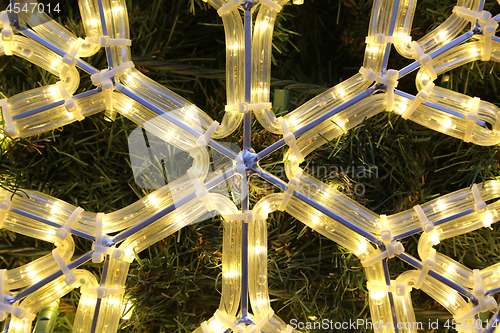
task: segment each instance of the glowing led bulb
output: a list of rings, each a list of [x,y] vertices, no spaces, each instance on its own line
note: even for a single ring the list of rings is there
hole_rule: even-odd
[[[438,32],[438,35],[441,40],[445,40],[447,37],[447,32],[444,30],[442,30]]]
[[[363,243],[361,244],[360,244],[357,253],[356,251],[356,255],[358,255],[358,256],[366,252],[368,248],[366,244],[367,243]]]
[[[153,194],[151,194],[146,201],[148,203],[154,206],[158,204],[159,201],[158,200]],[[148,206],[148,204],[145,205]]]
[[[450,119],[445,119],[443,122],[443,126],[448,129],[452,127],[452,123]]]
[[[439,235],[438,234],[436,230],[433,230],[431,234],[430,239],[434,245],[436,245],[440,243]]]
[[[58,213],[59,213],[59,209],[58,204],[59,206],[58,202],[56,202],[52,205],[51,209],[51,213],[54,215]]]
[[[377,301],[383,300],[382,299],[386,294],[385,292],[381,291],[373,291],[372,289],[371,293],[371,297]]]
[[[121,318],[121,319],[126,320],[130,319],[132,315],[132,302],[129,301],[131,300],[126,300],[128,301],[124,301],[123,308],[123,315]]]
[[[57,97],[59,94],[59,89],[55,86],[50,86],[48,89],[50,94],[54,97]]]
[[[488,210],[484,213],[483,222],[484,226],[486,227],[490,227],[494,220],[492,212]]]

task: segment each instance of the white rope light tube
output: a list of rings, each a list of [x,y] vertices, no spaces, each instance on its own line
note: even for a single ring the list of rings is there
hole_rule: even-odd
[[[480,50],[483,61],[500,58],[500,44],[494,34],[498,24],[490,13],[483,11],[479,0],[471,0],[466,7],[456,7],[446,25],[440,26],[417,41],[411,42],[411,23],[415,5],[403,11],[390,7],[382,0],[374,0],[374,7],[391,11],[391,28],[387,24],[387,16],[373,10],[365,61],[358,74],[282,117],[275,118],[267,93],[251,91],[252,78],[258,77],[262,87],[270,87],[271,44],[263,42],[271,37],[276,15],[288,1],[208,0],[224,21],[227,34],[227,72],[239,74],[229,79],[225,121],[218,122],[167,89],[150,81],[134,67],[130,54],[125,1],[117,0],[105,16],[92,0],[80,0],[82,6],[94,9],[82,15],[83,22],[96,22],[109,30],[101,35],[95,32],[83,41],[52,20],[47,23],[62,32],[54,45],[50,29],[40,32],[38,37],[46,42],[42,47],[35,40],[17,35],[5,10],[1,12],[2,34],[0,49],[7,56],[28,56],[15,44],[21,37],[37,57],[27,57],[35,65],[47,68],[62,79],[56,86],[33,89],[30,97],[41,116],[25,119],[27,113],[34,112],[29,103],[18,103],[19,95],[0,100],[5,133],[15,138],[43,133],[101,111],[116,111],[140,124],[193,157],[193,165],[179,181],[169,183],[170,191],[159,189],[134,205],[134,212],[127,217],[86,213],[55,198],[27,189],[28,197],[13,197],[0,188],[0,227],[58,244],[51,254],[23,271],[22,286],[7,288],[7,277],[21,272],[0,270],[0,296],[12,295],[0,300],[0,319],[9,318],[7,332],[28,333],[44,298],[56,300],[75,288],[81,288],[82,297],[78,309],[79,314],[85,315],[75,330],[115,333],[118,329],[126,278],[133,255],[188,224],[199,222],[200,210],[224,216],[222,299],[219,311],[199,325],[198,332],[215,333],[228,329],[241,333],[291,333],[297,331],[281,320],[272,310],[267,283],[256,279],[267,274],[265,270],[266,236],[257,236],[249,240],[249,230],[264,228],[267,216],[277,210],[285,211],[355,254],[369,274],[367,286],[373,321],[394,320],[394,324],[414,319],[410,296],[413,287],[429,294],[445,307],[454,300],[460,306],[451,314],[461,322],[471,319],[480,312],[498,308],[493,295],[500,287],[500,280],[489,278],[498,272],[498,266],[487,267],[480,272],[461,265],[433,248],[440,240],[492,225],[500,220],[496,205],[491,200],[500,198],[500,183],[492,181],[442,197],[392,216],[376,214],[306,173],[298,166],[310,152],[324,144],[323,138],[339,135],[339,126],[352,128],[368,117],[384,111],[400,111],[402,118],[417,121],[430,128],[477,145],[495,145],[500,143],[500,109],[464,95],[437,87],[432,82],[459,58],[470,62],[477,55],[467,49],[471,45]],[[266,130],[283,135],[283,139],[260,152],[251,150],[250,123],[253,112]],[[274,177],[258,166],[258,161],[281,147],[287,147],[290,159],[284,162],[289,182]],[[255,173],[284,192],[263,197],[253,208],[248,205],[248,176]],[[208,191],[235,175],[243,177],[241,211],[228,197]],[[214,140],[233,132],[244,121],[244,150],[237,155]],[[113,284],[97,283],[91,273],[75,268],[90,260],[104,264],[106,274],[113,277]],[[208,177],[210,158],[205,146],[217,150],[233,161],[221,171],[213,178]],[[95,52],[103,46],[110,54],[108,68],[97,70],[85,62],[89,45]],[[396,90],[400,80],[414,70],[419,70],[416,83],[419,93],[413,98]],[[94,242],[87,256],[71,262],[73,237],[84,237]],[[391,45],[414,63],[399,71],[386,68]],[[86,68],[96,89],[93,95],[75,96],[79,83],[78,68]],[[401,259],[417,269],[390,281],[387,260]],[[400,239],[421,233],[418,250],[422,262],[406,254]],[[479,27],[457,38],[468,21]],[[172,212],[154,222],[148,220],[165,208]],[[152,113],[161,118],[155,127],[146,122]],[[488,117],[490,127],[485,126],[485,109],[496,115]],[[252,36],[252,10],[258,11]],[[100,17],[109,17],[114,23],[107,25]],[[456,100],[471,102],[467,104],[442,102]],[[469,223],[457,224],[458,215]],[[242,22],[241,9],[250,22]],[[254,74],[250,68],[261,68],[261,72]],[[476,35],[481,36],[479,42],[470,39]],[[375,329],[377,333],[395,331]],[[245,65],[244,57],[254,63]],[[395,307],[405,303],[405,310]]]

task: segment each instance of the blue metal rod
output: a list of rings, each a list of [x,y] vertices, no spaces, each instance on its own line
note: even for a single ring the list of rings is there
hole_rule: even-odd
[[[373,235],[356,225],[342,217],[320,204],[301,193],[296,190],[293,192],[293,196],[328,216],[353,231],[366,238],[374,243],[379,244],[379,239]],[[275,185],[282,189],[283,191],[287,191],[288,185],[281,180],[276,178],[259,168],[257,172],[262,178]]]
[[[500,312],[498,312],[493,315],[488,323],[487,328],[482,332],[485,333],[491,333],[495,332],[495,331],[499,325],[500,317]]]
[[[34,115],[51,109],[59,106],[64,105],[65,101],[63,100],[52,103],[33,109],[24,112],[16,115],[12,116],[12,120],[17,120]]]
[[[245,103],[251,103],[251,82],[252,74],[251,70],[252,60],[251,53],[252,37],[251,4],[247,2],[244,7],[245,11],[244,19],[245,39]],[[241,280],[241,315],[243,319],[248,316],[248,224],[242,221],[242,246],[241,251],[242,255]],[[251,112],[249,111],[244,114],[244,128],[243,147],[244,151],[249,151],[251,143]],[[243,189],[243,193],[247,194],[242,200],[242,211],[245,212],[249,210],[249,199],[247,190]],[[241,186],[247,186],[247,182],[242,182]]]
[[[460,44],[468,39],[474,35],[474,31],[472,30],[471,30],[458,37],[454,40],[444,45],[435,51],[431,53],[430,54],[431,58],[435,59],[434,58],[443,53]],[[399,78],[401,78],[419,67],[420,65],[419,61],[418,60],[405,67],[399,71]]]
[[[500,292],[500,287],[498,287],[487,291],[485,294],[485,296],[493,295]]]
[[[474,212],[476,211],[472,208],[461,212],[448,217],[444,218],[433,223],[434,227],[442,224],[453,220],[464,216]],[[407,237],[417,234],[423,231],[422,227],[417,227],[419,228],[416,228],[400,234],[394,237],[394,240],[400,240]]]
[[[194,191],[179,200],[170,205],[164,209],[153,215],[149,217],[140,223],[116,235],[108,246],[111,246],[117,243],[122,241],[128,237],[141,230],[166,215],[197,197]],[[218,185],[228,178],[234,174],[234,167],[223,174],[213,179],[207,183],[202,186],[208,190]]]
[[[458,112],[442,106],[428,101],[421,103],[425,105],[433,108],[451,115],[464,119],[465,117],[466,116]],[[412,95],[399,90],[395,89],[395,94],[396,94],[405,98],[413,100],[416,98]],[[485,121],[479,120],[478,119],[475,123],[481,126],[485,126]]]
[[[6,319],[5,318],[4,331],[3,329],[2,333],[8,333],[10,327],[11,319],[11,315],[9,312]]]
[[[194,129],[190,127],[186,124],[145,99],[132,92],[127,88],[119,83],[115,83],[116,89],[140,104],[150,109],[157,114],[161,116],[169,121],[173,124],[190,134],[198,138],[203,135],[203,134]],[[235,153],[218,143],[212,140],[209,140],[208,145],[222,154],[234,160],[237,156]]]
[[[431,270],[427,273],[436,279],[450,287],[469,299],[475,299],[474,295],[468,290],[436,272]],[[419,269],[423,267],[421,263],[408,255],[404,253],[396,256],[402,260],[415,267]]]
[[[323,115],[312,121],[308,124],[293,132],[294,136],[297,137],[301,135],[332,117],[336,114],[355,104],[365,98],[369,96],[378,89],[373,87],[362,92],[348,101],[345,102],[328,112]],[[276,150],[280,148],[285,145],[285,141],[282,139],[281,139],[270,146],[266,148],[257,154],[257,158],[260,159],[264,158]]]
[[[38,35],[33,31],[24,27],[20,27],[19,30],[21,33],[49,49],[62,57],[68,53],[58,47],[47,41]],[[97,69],[84,61],[76,57],[76,63],[75,65],[84,71],[92,75],[100,72]]]
[[[16,214],[23,216],[54,227],[59,228],[64,227],[61,224],[47,220],[43,218],[26,212],[22,210],[16,208],[12,208],[11,211]],[[91,235],[81,231],[72,228],[71,227],[70,232],[75,235],[92,241],[95,241],[95,237]]]
[[[105,36],[109,36],[107,28],[106,22],[103,5],[102,0],[97,0],[101,22],[104,37]],[[110,70],[113,69],[113,61],[110,47],[105,47],[105,50],[109,68]]]
[[[59,269],[58,271],[45,278],[31,286],[23,290],[13,297],[14,301],[18,301],[41,288],[47,284],[53,281],[64,274]],[[81,257],[74,261],[69,264],[68,267],[71,270],[76,268],[82,265],[91,259],[93,252],[92,250]]]
[[[396,311],[393,294],[392,292],[387,292],[391,309],[393,322],[394,326],[393,326],[396,333],[399,333],[399,330],[397,326],[398,322],[397,320]],[[391,284],[389,269],[387,263],[387,258],[386,258],[382,260],[382,264],[384,272],[385,279],[386,285],[390,286]]]
[[[196,198],[194,191],[164,209],[153,215],[147,218],[143,221],[136,225],[120,233],[114,237],[111,244],[115,244],[120,242],[130,236],[146,227],[155,222],[159,219],[175,210],[177,208]]]
[[[393,7],[392,8],[393,12],[392,13],[391,21],[389,29],[389,36],[393,36],[396,22],[397,16],[399,9],[399,4],[400,0],[396,0]],[[387,68],[388,62],[389,57],[392,44],[393,43],[387,43],[386,48],[382,65],[382,74],[384,74]]]
[[[94,311],[94,314],[91,328],[91,332],[94,333],[96,329],[102,300],[103,299],[99,298],[97,300],[96,307]],[[104,288],[105,284],[109,268],[110,255],[106,255],[104,265],[100,282],[100,286]]]
[[[59,106],[64,105],[64,100],[60,101],[43,106],[15,115],[11,117],[13,118],[11,119],[16,120],[21,119],[38,113],[46,111]],[[76,95],[72,96],[76,100],[92,95],[93,95],[101,91],[101,89],[95,89]]]
[[[481,12],[484,8],[484,0],[479,0],[479,2],[478,11]]]

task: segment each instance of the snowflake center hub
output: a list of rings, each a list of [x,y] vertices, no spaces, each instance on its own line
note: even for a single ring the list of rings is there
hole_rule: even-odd
[[[238,156],[236,160],[237,164],[243,165],[248,176],[249,175],[255,173],[256,173],[259,167],[258,162],[258,158],[257,154],[252,151],[247,150],[243,150]]]

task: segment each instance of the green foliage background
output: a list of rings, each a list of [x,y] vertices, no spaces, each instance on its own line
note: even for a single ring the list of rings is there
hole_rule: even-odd
[[[306,162],[346,168],[350,166],[377,167],[378,177],[358,178],[343,174],[323,179],[376,212],[392,214],[478,182],[498,178],[499,148],[475,146],[430,130],[391,113],[383,113],[365,121],[354,129],[309,155]],[[38,190],[92,211],[110,212],[130,204],[146,194],[134,182],[128,157],[127,136],[137,126],[119,115],[111,124],[100,114],[39,136],[13,140],[4,139],[0,146],[0,186],[13,190],[23,188]],[[145,74],[193,102],[215,119],[222,120],[225,100],[225,72],[224,33],[222,23],[215,10],[200,0],[127,0],[135,64]],[[190,332],[211,316],[218,306],[221,286],[221,256],[222,230],[219,219],[215,218],[183,229],[141,253],[132,266],[127,284],[127,293],[135,307],[131,320],[121,322],[122,332]],[[363,271],[360,263],[353,254],[306,227],[288,215],[278,212],[271,215],[269,221],[269,285],[273,308],[286,323],[296,317],[299,321],[327,319],[337,321],[369,317]],[[276,111],[284,114],[328,88],[354,75],[362,64],[372,0],[306,0],[303,6],[287,5],[279,15],[273,45],[272,89],[290,89],[292,96],[289,110]],[[437,249],[473,268],[484,268],[500,260],[500,250],[497,244],[500,228],[494,224],[492,229],[478,231],[442,242]],[[451,89],[484,99],[498,105],[498,65],[492,62],[475,62],[449,72]],[[1,57],[0,62],[0,94],[6,98],[36,87],[57,82],[56,78],[23,60],[13,57]],[[53,246],[4,230],[0,230],[0,269],[11,269],[50,252]],[[436,1],[422,0],[418,4],[412,31],[413,38],[417,39],[446,19],[456,3],[451,0]],[[428,319],[450,318],[449,314],[429,297],[414,290],[412,294],[418,320],[426,323]],[[76,1],[60,0],[62,12],[54,17],[77,35],[84,36]],[[74,291],[62,300],[56,332],[66,332],[71,329],[79,295]],[[256,121],[253,138],[257,147],[267,146],[280,137],[266,133]],[[394,259],[390,264],[392,279],[411,267]],[[400,81],[399,89],[415,94],[414,74]],[[391,52],[390,67],[400,69],[410,62]],[[102,51],[88,60],[97,68],[107,67]],[[412,237],[403,244],[409,253],[415,255],[418,237]],[[88,250],[90,243],[76,238],[76,256]],[[93,88],[88,77],[83,74],[79,92]],[[485,8],[495,14],[500,13],[497,2],[487,1]],[[227,140],[241,144],[241,128]],[[355,184],[362,184],[366,190],[360,197],[353,192]],[[83,266],[100,276],[100,268],[90,263]],[[259,199],[259,182],[253,190],[253,203]],[[272,162],[283,160],[282,150],[273,155]]]

